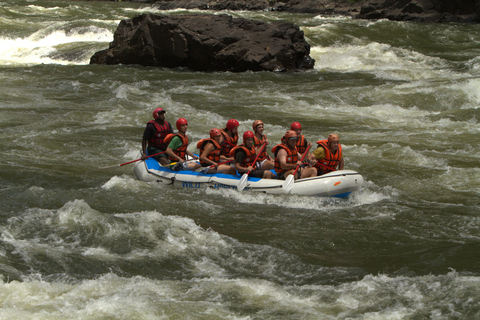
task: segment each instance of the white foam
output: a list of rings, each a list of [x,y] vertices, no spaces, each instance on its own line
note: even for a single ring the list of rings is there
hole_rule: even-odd
[[[432,177],[433,181],[440,186],[452,190],[460,192],[476,192],[480,198],[480,168],[455,168],[449,167],[444,173],[436,177]]]
[[[463,91],[466,95],[469,102],[461,106],[462,109],[480,109],[480,79],[477,78],[473,79],[468,79],[458,84],[454,84],[450,87],[454,90],[459,91]]]
[[[88,64],[91,54],[87,55],[83,60],[79,61],[76,60],[62,59],[62,52],[64,45],[78,45],[82,43],[98,43],[107,45],[113,38],[113,33],[108,29],[91,26],[87,28],[81,28],[77,30],[72,30],[68,32],[63,30],[54,30],[48,33],[44,30],[42,30],[24,38],[16,38],[0,37],[0,64],[11,65],[54,64]]]
[[[43,281],[41,276],[34,276],[24,282],[0,283],[0,299],[2,306],[0,318],[28,318],[32,316],[43,318],[70,318],[73,314],[77,319],[99,318],[171,318],[180,315],[184,318],[197,318],[200,314],[207,318],[238,319],[249,319],[244,312],[254,310],[257,317],[278,318],[279,313],[293,315],[299,318],[329,319],[359,317],[363,319],[402,319],[411,317],[458,318],[467,313],[468,305],[473,305],[479,294],[479,278],[474,276],[461,276],[453,271],[445,275],[433,275],[411,278],[402,276],[396,277],[369,275],[358,281],[335,285],[305,285],[287,286],[260,279],[224,278],[211,278],[172,280],[156,280],[138,276],[130,278],[120,277],[110,273],[93,280],[70,284]],[[452,305],[452,299],[458,298],[464,301],[465,291],[471,298],[470,303]]]
[[[246,203],[254,205],[277,206],[285,208],[298,209],[302,210],[302,214],[311,210],[314,212],[331,212],[343,210],[346,208],[350,208],[378,202],[391,197],[390,191],[369,190],[367,187],[354,192],[347,198],[321,197],[316,197],[297,195],[276,195],[253,192],[239,192],[235,190],[223,189],[205,189],[206,194],[221,194],[222,197],[228,198],[240,203]],[[367,186],[370,184],[367,181]]]
[[[360,72],[371,73],[382,79],[403,80],[412,80],[450,78],[454,75],[440,68],[444,63],[441,59],[433,57],[429,57],[416,52],[401,48],[396,48],[389,45],[375,42],[371,42],[366,44],[352,44],[328,46],[324,47],[318,46],[314,46],[311,50],[311,55],[315,62],[315,69],[319,71]]]
[[[132,184],[135,184],[139,182],[132,177],[132,176],[127,175],[123,175],[121,176],[114,176],[108,181],[101,186],[101,188],[106,190],[110,190],[114,188],[123,189],[127,189],[131,190],[132,186]]]

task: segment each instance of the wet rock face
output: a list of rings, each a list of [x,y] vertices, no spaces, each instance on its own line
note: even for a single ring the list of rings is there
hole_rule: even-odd
[[[309,57],[310,45],[305,41],[303,33],[298,26],[291,23],[283,22],[268,23],[240,18],[234,18],[228,15],[205,15],[199,14],[170,16],[164,15],[144,14],[120,22],[109,48],[94,54],[91,59],[90,64],[134,64],[146,66],[157,66],[173,68],[182,67],[198,71],[222,71],[241,72],[249,70],[254,71],[290,71],[314,68],[314,60]]]

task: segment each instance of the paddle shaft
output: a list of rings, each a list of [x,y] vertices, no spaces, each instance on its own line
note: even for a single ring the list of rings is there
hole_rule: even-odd
[[[242,191],[246,186],[248,180],[248,176],[250,172],[250,169],[249,171],[243,174],[237,186],[237,190]],[[256,163],[259,156],[263,151],[264,147],[266,146],[266,142],[264,142],[254,161],[253,166],[254,169],[256,167]]]
[[[312,145],[308,145],[308,146],[303,155],[300,161],[301,162],[303,162],[304,157],[305,157],[309,150],[311,146]],[[295,177],[295,175],[300,166],[300,164],[298,164],[294,172],[293,173],[293,177]]]
[[[325,168],[329,169],[333,171],[337,171],[337,170],[321,163],[317,161],[317,164]]]
[[[254,158],[253,167],[255,169],[257,161],[258,158],[263,151],[264,147],[266,146],[266,142],[265,141],[262,145],[262,146],[255,159]],[[249,170],[247,173],[247,177],[250,172]]]
[[[124,163],[119,165],[119,166],[123,166],[128,164],[142,160],[142,158],[140,158],[138,159]],[[151,155],[145,157],[145,159],[156,156],[167,152],[165,151]]]
[[[228,161],[221,162],[215,165],[211,165],[206,167],[202,167],[198,168],[202,170],[199,171],[212,168],[216,166],[228,163],[234,161],[232,160],[226,160]]]
[[[142,158],[140,158],[135,160],[134,160],[124,163],[116,165],[100,168],[101,169],[107,169],[114,168],[126,165],[142,160]],[[159,155],[164,153],[167,151],[162,151],[164,152],[157,153],[146,157],[145,159]]]
[[[228,161],[224,161],[219,163],[215,165],[211,165],[207,167],[209,168],[213,168],[213,167],[228,163],[234,161],[232,160],[226,160]]]

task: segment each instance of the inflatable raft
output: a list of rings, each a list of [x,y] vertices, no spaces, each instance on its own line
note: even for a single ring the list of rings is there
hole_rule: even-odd
[[[138,180],[149,182],[157,182],[179,188],[197,189],[202,187],[237,189],[242,175],[216,174],[209,174],[186,170],[175,171],[170,168],[172,166],[161,166],[154,158],[150,158],[139,162],[134,167],[134,173]],[[358,172],[350,170],[341,170],[315,177],[295,180],[295,181],[289,193],[312,196],[331,197],[347,197],[352,192],[356,190],[364,184],[363,178]],[[284,180],[254,178],[249,178],[244,191],[247,192],[260,192],[272,194],[285,194],[286,192],[283,187]]]

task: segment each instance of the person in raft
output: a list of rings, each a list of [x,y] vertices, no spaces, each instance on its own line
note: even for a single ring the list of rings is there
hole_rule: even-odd
[[[258,157],[257,162],[257,169],[269,170],[274,168],[274,162],[270,156],[267,152],[268,141],[267,137],[264,133],[264,123],[260,120],[255,120],[252,126],[254,133],[254,147],[256,148],[257,152],[260,151],[262,144],[266,142],[265,147]]]
[[[186,160],[188,155],[194,159],[198,159],[199,158],[187,149],[189,142],[186,133],[188,126],[188,121],[184,118],[179,118],[176,122],[176,126],[179,131],[175,134],[173,133],[166,136],[164,140],[168,144],[166,152],[170,161],[174,161],[179,163],[183,165]],[[183,169],[190,170],[194,170],[200,167],[200,164],[196,162],[192,162],[184,166]]]
[[[169,134],[173,133],[173,130],[171,124],[165,120],[165,110],[161,108],[156,108],[153,112],[153,118],[155,119],[148,122],[144,131],[142,141],[142,152],[141,159],[144,160],[147,156],[166,151],[167,145],[164,141],[164,138]],[[166,154],[165,153],[152,157],[156,160],[160,162],[160,164],[165,165],[169,163],[169,161]]]
[[[344,161],[342,151],[342,147],[339,142],[339,136],[336,134],[330,134],[327,140],[321,140],[317,141],[318,146],[313,152],[316,161],[315,168],[317,168],[318,175],[320,175],[337,170],[344,170]]]
[[[226,157],[220,154],[221,152],[221,142],[223,141],[223,137],[220,130],[216,128],[214,128],[209,131],[210,138],[206,138],[201,140],[197,143],[197,147],[200,151],[200,165],[203,167],[208,167],[213,166],[205,173],[220,173],[235,174],[235,171],[233,167],[227,164],[218,164],[222,162],[227,161]]]
[[[309,144],[304,136],[303,134],[302,136],[302,127],[300,123],[298,122],[293,122],[291,125],[290,129],[296,132],[296,134],[298,138],[296,145],[298,152],[303,155],[303,154],[308,146]]]
[[[238,138],[238,132],[239,122],[235,119],[231,119],[227,121],[226,128],[220,130],[223,137],[223,140],[221,144],[222,148],[221,151],[221,155],[225,156],[228,160],[232,160],[234,159],[229,156],[231,150],[236,146],[237,146]]]
[[[274,168],[277,175],[278,179],[285,179],[295,171],[297,165],[302,165],[301,161],[300,163],[301,156],[298,152],[296,145],[298,138],[294,130],[288,130],[283,138],[281,143],[273,147],[272,152],[275,157]],[[308,167],[301,167],[297,170],[296,177],[293,179],[299,178],[303,179],[304,178],[313,177],[317,175],[317,169],[313,167],[312,168],[310,163]]]
[[[238,173],[243,174],[249,172],[248,176],[253,177],[269,179],[275,178],[275,175],[269,170],[255,169],[254,167],[255,163],[254,162],[257,155],[257,151],[254,145],[254,133],[251,131],[246,131],[243,135],[243,144],[235,147],[230,151],[230,156],[235,158],[235,169]]]

